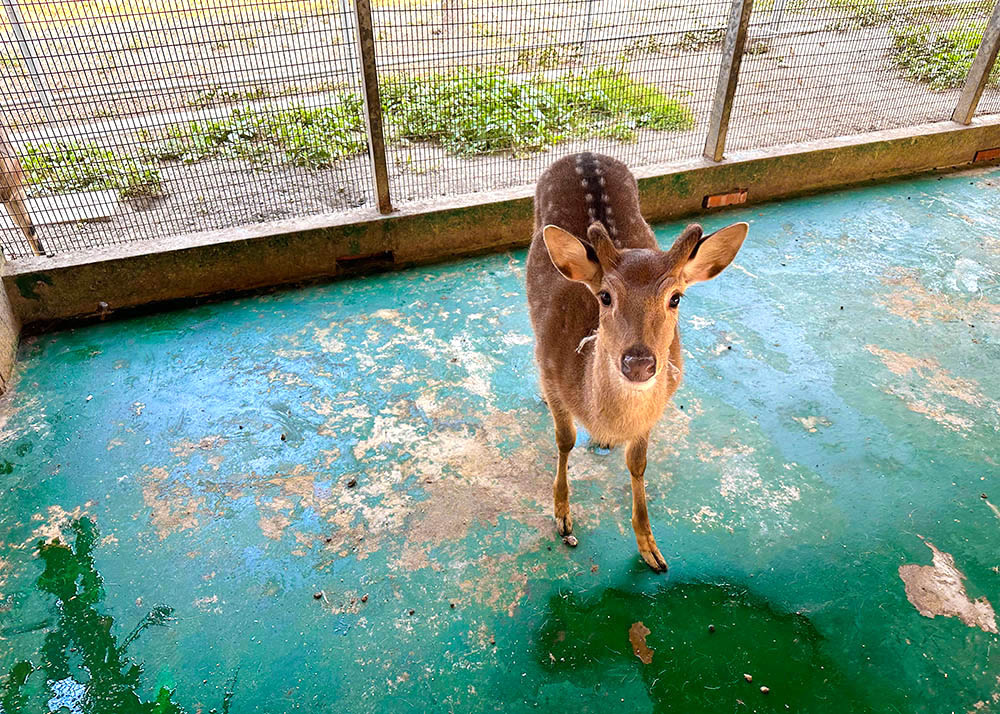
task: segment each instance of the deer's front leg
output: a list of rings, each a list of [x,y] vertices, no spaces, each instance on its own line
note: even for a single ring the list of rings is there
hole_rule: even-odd
[[[550,400],[549,404],[553,417],[556,435],[556,441],[559,453],[558,460],[557,472],[553,485],[554,507],[554,515],[558,533],[565,537],[572,533],[572,520],[569,507],[568,468],[568,457],[575,444],[576,438],[576,431],[571,414],[554,400]],[[575,539],[567,539],[567,544],[576,545]]]
[[[640,554],[644,560],[654,571],[665,572],[668,566],[657,546],[652,533],[647,510],[644,477],[648,437],[643,437],[628,443],[626,458],[631,477],[633,504],[632,524]]]

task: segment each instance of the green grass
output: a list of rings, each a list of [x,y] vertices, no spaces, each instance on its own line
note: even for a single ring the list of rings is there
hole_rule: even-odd
[[[271,113],[242,108],[233,109],[225,119],[191,122],[186,125],[169,127],[161,137],[147,146],[148,155],[160,160],[178,160],[189,163],[211,158],[234,158],[257,162],[265,160],[275,152],[280,152],[286,163],[313,168],[328,167],[341,158],[362,152],[367,147],[362,119],[362,101],[353,94],[340,95],[332,107],[311,108],[295,107]]]
[[[845,31],[858,28],[879,26],[887,23],[898,17],[902,10],[895,6],[899,4],[897,0],[829,0],[829,6],[845,11],[849,18],[833,23],[829,29]]]
[[[503,72],[463,69],[451,74],[426,77],[390,77],[382,85],[384,118],[391,141],[425,141],[441,143],[452,153],[465,156],[510,152],[520,156],[574,138],[597,136],[632,142],[641,128],[669,131],[691,129],[694,116],[685,105],[652,86],[636,82],[623,73],[606,69],[552,79],[515,77]],[[261,163],[279,153],[284,163],[313,168],[329,167],[340,159],[366,151],[362,101],[355,94],[343,93],[332,107],[312,108],[297,107],[271,113],[245,108],[234,109],[223,119],[192,122],[170,127],[157,136],[144,135],[146,155],[152,159],[190,163],[213,158],[238,159]]]
[[[946,31],[938,31],[925,24],[893,31],[894,38],[893,51],[895,64],[908,79],[928,84],[933,90],[944,90],[962,86],[983,38],[984,24],[980,23],[975,25]],[[1000,72],[995,65],[989,76],[989,85],[997,86],[1000,81]]]
[[[721,28],[703,28],[685,32],[675,44],[678,49],[690,52],[695,52],[721,44],[725,34],[725,29]]]
[[[518,78],[499,71],[462,69],[453,73],[416,79],[409,77],[390,77],[382,85],[384,116],[393,139],[436,142],[455,154],[466,156],[509,151],[517,155],[540,150],[569,139],[596,136],[633,141],[639,128],[673,131],[689,129],[694,122],[692,113],[686,106],[654,87],[636,82],[621,72],[605,69],[551,79],[540,77]]]
[[[132,198],[161,195],[161,176],[158,170],[129,158],[118,157],[113,151],[102,148],[94,144],[84,144],[69,142],[49,142],[27,145],[22,161],[26,179],[34,195],[47,195],[80,191],[117,189],[121,198]]]
[[[911,26],[921,21],[938,18],[947,18],[961,15],[986,17],[993,8],[993,0],[977,0],[971,4],[962,0],[947,0],[914,6],[906,0],[828,0],[830,6],[845,11],[847,18],[830,23],[828,30],[840,31],[891,24],[896,27]]]

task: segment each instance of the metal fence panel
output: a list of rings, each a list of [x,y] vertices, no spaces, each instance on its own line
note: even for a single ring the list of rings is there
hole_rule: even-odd
[[[1000,60],[994,61],[994,63],[987,76],[985,87],[975,113],[977,115],[987,115],[1000,113]],[[1000,14],[1000,1],[998,3],[991,18],[991,23],[997,23],[997,14]],[[970,52],[966,50],[966,57]]]
[[[0,8],[0,112],[28,179],[36,223],[45,248],[54,252],[347,209],[372,204],[370,169],[364,158],[365,142],[352,3],[345,0],[290,0],[277,2],[170,0],[95,0],[88,2],[5,0]],[[27,242],[16,232],[0,225],[4,251],[12,258],[31,254]],[[50,224],[46,222],[102,214],[109,220]]]
[[[323,213],[376,208],[374,176],[382,177],[378,208],[530,184],[557,155],[586,149],[614,154],[634,167],[694,159],[704,152],[716,88],[730,86],[719,72],[732,0],[327,0],[0,0],[0,130],[7,129],[45,249],[57,252]],[[728,127],[718,127],[729,152],[949,119],[978,48],[995,0],[755,0]],[[0,210],[0,244],[9,258],[31,255],[31,242]],[[1000,76],[994,67],[977,112],[1000,111]],[[382,112],[385,160],[374,141],[370,159],[367,134],[373,123],[364,101]],[[374,44],[374,59],[363,79],[361,52]]]
[[[949,119],[993,6],[993,0],[777,0],[758,0],[755,6],[731,121],[728,150],[744,150]],[[961,60],[962,52],[968,55],[968,62]]]
[[[446,0],[427,6],[403,0],[387,0],[374,7],[378,64],[389,146],[389,169],[394,204],[528,184],[558,155],[584,149],[611,153],[634,166],[697,157],[702,151],[729,7],[728,0],[696,3],[640,0],[572,0],[472,2]]]

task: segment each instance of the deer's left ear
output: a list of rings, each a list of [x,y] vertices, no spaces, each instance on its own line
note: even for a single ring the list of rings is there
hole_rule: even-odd
[[[712,279],[730,264],[740,249],[748,233],[749,225],[743,222],[730,225],[700,239],[693,248],[682,270],[681,276],[683,281],[689,284]]]

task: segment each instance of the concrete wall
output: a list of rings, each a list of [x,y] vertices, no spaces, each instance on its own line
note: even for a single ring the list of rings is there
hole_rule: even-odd
[[[0,284],[0,395],[6,392],[11,380],[16,354],[20,330],[20,324],[14,313],[5,289]],[[0,254],[0,272],[4,267],[4,258]]]
[[[385,217],[372,212],[314,217],[122,245],[48,258],[25,258],[8,265],[2,277],[14,309],[27,330],[39,331],[68,320],[85,319],[140,307],[354,273],[398,267],[527,245],[532,233],[531,187],[495,194],[479,194],[446,205],[410,206]],[[644,215],[653,222],[701,213],[707,196],[746,189],[749,204],[941,168],[970,165],[977,151],[1000,147],[1000,117],[978,119],[970,126],[946,122],[734,155],[719,163],[699,160],[637,171]]]

